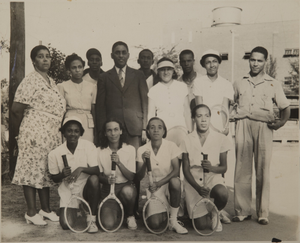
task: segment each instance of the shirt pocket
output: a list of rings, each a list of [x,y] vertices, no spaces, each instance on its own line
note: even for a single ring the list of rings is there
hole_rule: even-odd
[[[274,92],[272,87],[264,87],[266,88],[262,89],[258,92],[257,103],[258,104],[260,109],[263,110],[267,111],[271,111],[273,110],[273,106]]]

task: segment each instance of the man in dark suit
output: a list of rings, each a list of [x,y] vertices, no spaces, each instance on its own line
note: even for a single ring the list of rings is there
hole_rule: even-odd
[[[129,144],[133,146],[137,149],[141,144],[142,140],[146,140],[146,135],[145,131],[147,123],[147,119],[148,99],[147,94],[148,90],[144,74],[140,71],[131,68],[127,66],[127,61],[129,57],[128,47],[126,43],[120,41],[113,44],[111,56],[114,61],[115,65],[112,69],[100,75],[99,81],[97,86],[98,88],[96,103],[96,124],[98,133],[98,137],[106,120],[112,117],[116,118],[123,122],[127,135]],[[98,138],[98,144],[100,142]]]
[[[128,143],[138,149],[142,141],[146,141],[146,131],[148,107],[148,98],[147,96],[148,90],[145,77],[142,71],[133,69],[127,66],[127,61],[129,57],[129,50],[126,43],[119,41],[113,44],[111,56],[114,61],[115,65],[112,69],[100,75],[97,87],[98,87],[96,103],[96,125],[98,136],[98,146],[100,143],[99,138],[103,125],[107,119],[113,117],[119,119],[124,125],[126,134],[128,139]],[[139,191],[139,181],[135,180],[138,193]],[[138,198],[137,196],[136,209],[136,213],[138,209]]]

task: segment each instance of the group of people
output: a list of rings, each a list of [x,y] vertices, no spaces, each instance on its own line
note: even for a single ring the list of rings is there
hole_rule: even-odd
[[[222,211],[228,200],[228,192],[222,175],[227,171],[227,152],[233,148],[233,141],[227,125],[221,134],[210,128],[211,108],[217,104],[221,104],[230,112],[234,106],[235,113],[231,117],[231,121],[235,122],[235,139],[236,161],[234,184],[234,203],[235,215],[231,221],[238,222],[251,218],[251,183],[253,155],[256,172],[256,208],[258,224],[268,225],[269,203],[269,169],[272,152],[272,132],[285,124],[290,114],[289,103],[285,96],[280,83],[265,73],[264,69],[267,62],[268,52],[264,47],[257,47],[252,50],[249,61],[250,71],[240,80],[233,83],[219,76],[218,69],[222,61],[221,55],[216,50],[208,50],[202,54],[200,65],[206,69],[206,74],[202,75],[194,71],[195,59],[192,50],[183,50],[178,57],[184,74],[177,80],[174,63],[171,59],[164,57],[157,62],[157,75],[151,68],[154,58],[152,51],[146,48],[139,53],[138,62],[141,67],[139,71],[127,66],[129,55],[129,49],[126,43],[119,41],[112,46],[111,57],[114,61],[114,67],[106,72],[101,69],[102,63],[101,53],[94,48],[88,50],[86,56],[90,68],[84,71],[85,61],[75,53],[66,57],[65,66],[71,76],[70,80],[57,84],[47,75],[51,62],[50,51],[44,46],[40,45],[33,48],[30,55],[35,70],[25,77],[17,89],[11,111],[14,118],[12,126],[18,145],[18,159],[12,184],[22,185],[27,206],[26,221],[37,225],[46,225],[44,218],[54,221],[59,221],[62,229],[69,229],[63,216],[65,208],[71,196],[70,181],[74,182],[82,197],[88,201],[92,210],[90,233],[98,232],[96,217],[98,204],[109,194],[111,184],[115,183],[115,193],[124,206],[128,228],[132,230],[137,229],[136,219],[138,215],[140,184],[146,173],[146,158],[151,161],[154,184],[147,188],[147,196],[154,192],[168,205],[170,214],[169,228],[180,234],[189,233],[177,219],[183,196],[188,214],[190,218],[194,206],[201,197],[212,197],[220,213],[220,218],[223,223],[231,222]],[[58,192],[60,199],[60,216],[50,210],[50,187],[59,182]],[[106,224],[113,224],[115,211],[107,209],[105,213]],[[273,108],[274,102],[282,112],[280,118],[275,119]],[[116,176],[111,176],[111,161],[117,162]],[[160,224],[159,212],[153,212],[153,224]],[[201,180],[204,169],[208,171],[206,188]],[[40,198],[41,208],[38,213],[36,209],[36,190]],[[70,165],[65,168],[61,155],[66,155]],[[203,213],[199,212],[197,224],[204,224]],[[182,129],[185,133],[174,140],[170,133],[181,134]],[[218,223],[217,231],[222,231],[222,224],[212,219],[212,224]],[[208,154],[208,160],[201,160],[201,153]],[[184,176],[179,176],[181,167]]]

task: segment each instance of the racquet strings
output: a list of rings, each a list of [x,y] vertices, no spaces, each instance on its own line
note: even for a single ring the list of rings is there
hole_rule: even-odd
[[[77,196],[72,196],[66,208],[65,209],[65,216],[67,224],[72,231],[77,233],[81,233],[86,231],[89,228],[91,219],[91,211],[89,206],[87,202],[83,199]]]
[[[210,126],[216,131],[222,133],[227,126],[228,126],[229,120],[228,112],[224,106],[222,105],[216,105],[211,108],[211,113]]]
[[[157,198],[153,197],[151,197],[146,203],[143,209],[143,214],[145,226],[147,227],[149,231],[155,234],[159,234],[164,232],[168,227],[169,219],[168,215],[168,211],[164,203]]]
[[[106,200],[104,199],[99,208],[99,222],[103,230],[107,232],[113,232],[119,229],[122,224],[123,218],[122,213],[123,215],[123,209],[121,208],[121,204],[114,199],[108,199]]]
[[[201,200],[197,202],[193,209],[192,214],[192,222],[195,230],[201,235],[210,235],[216,231],[219,221],[219,215],[217,207],[215,205],[210,199],[206,198],[202,198]]]

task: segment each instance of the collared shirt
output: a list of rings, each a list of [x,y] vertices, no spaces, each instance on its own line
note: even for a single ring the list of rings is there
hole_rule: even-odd
[[[126,74],[126,70],[127,66],[126,64],[123,68],[122,66],[122,76],[123,80],[125,80]],[[120,68],[119,69],[116,65],[115,67],[116,71],[119,76],[119,72]]]
[[[62,159],[62,155],[66,155],[68,164],[71,168],[72,173],[79,167],[93,167],[98,165],[97,160],[97,150],[94,144],[89,141],[80,138],[76,148],[74,154],[71,153],[67,147],[66,142],[50,152],[48,156],[48,165],[50,174],[55,175],[61,173],[64,167],[64,164]],[[58,189],[59,194],[61,198],[61,204],[62,202],[66,203],[71,194],[69,186],[67,182],[66,182],[64,178]],[[81,173],[77,180],[73,184],[75,189],[76,187],[81,188],[82,184],[85,184],[89,176],[89,175],[85,173]]]
[[[196,72],[196,76],[192,81],[192,82],[188,84],[184,82],[183,77],[183,75],[177,80],[180,81],[186,84],[188,89],[189,105],[191,102],[195,97],[193,90],[194,90],[194,86],[195,80],[201,76],[201,74]]]
[[[117,151],[118,156],[119,154],[119,159],[122,164],[130,171],[134,173],[136,172],[136,151],[134,147],[130,145],[123,143],[122,148]],[[111,172],[111,158],[112,150],[108,147],[103,149],[99,148],[98,149],[98,163],[100,171],[100,172],[104,172],[105,176],[110,176]],[[117,184],[122,183],[124,183],[128,181],[124,176],[118,167],[117,165],[116,168],[116,182]]]
[[[183,153],[188,153],[189,155],[190,169],[195,168],[195,171],[199,173],[197,176],[202,176],[201,160],[203,160],[203,156],[202,153],[208,155],[208,159],[211,163],[212,166],[216,166],[220,164],[220,154],[224,152],[229,151],[232,147],[232,143],[229,137],[223,134],[213,131],[211,128],[206,139],[202,147],[196,128],[194,131],[186,136],[180,145],[180,147]],[[212,172],[208,173],[211,174]]]
[[[194,88],[193,92],[195,96],[202,96],[203,100],[203,103],[210,107],[210,108],[215,105],[224,103],[223,102],[223,97],[233,100],[234,94],[233,86],[230,82],[219,75],[217,79],[213,81],[209,79],[207,75],[202,75],[204,76],[198,77],[194,80]]]
[[[167,129],[170,129],[175,126],[182,126],[187,127],[185,120],[184,114],[184,110],[185,100],[188,93],[187,86],[183,83],[176,80],[173,80],[171,85],[168,86],[163,84],[160,82],[151,88],[148,93],[149,100],[148,111],[148,120],[151,118],[156,116],[160,118],[165,122]]]
[[[261,78],[258,82],[254,83],[249,72],[248,74],[244,76],[242,80],[235,82],[234,84],[235,96],[234,94],[235,101],[238,105],[237,113],[239,113],[234,117],[238,119],[247,117],[249,119],[267,122],[274,120],[273,103],[276,103],[280,110],[284,109],[290,105],[290,104],[284,93],[280,82],[266,74]]]
[[[150,152],[150,158],[152,170],[152,174],[154,179],[154,181],[158,181],[163,178],[167,176],[172,170],[172,167],[171,160],[181,155],[182,152],[180,148],[174,143],[170,141],[163,139],[162,138],[162,143],[156,155],[153,151],[151,144],[151,141],[140,147],[137,152],[137,161],[139,162],[143,162],[142,155],[145,151],[149,150]]]

